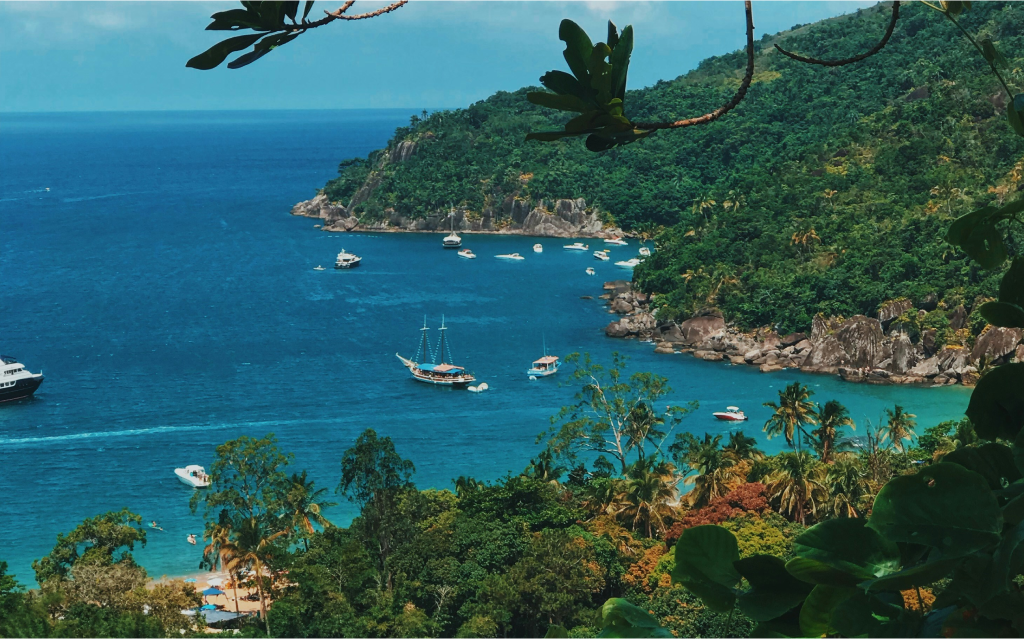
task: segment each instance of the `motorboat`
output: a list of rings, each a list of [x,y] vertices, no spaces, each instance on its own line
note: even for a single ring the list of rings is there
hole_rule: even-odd
[[[714,417],[720,420],[727,421],[746,421],[748,418],[745,413],[735,406],[728,406],[726,411],[713,413]]]
[[[319,271],[323,271],[327,269],[321,265],[315,266],[313,270]]]
[[[188,465],[183,468],[176,468],[174,472],[181,482],[193,488],[205,488],[210,486],[210,478],[203,467],[198,465]]]
[[[499,259],[510,260],[524,260],[524,257],[517,253],[512,253],[510,254],[506,254],[496,255],[495,257]]]
[[[458,251],[458,256],[461,258],[470,259],[474,259],[477,257],[470,249],[466,248],[467,249],[462,249]]]
[[[585,271],[587,275],[592,275],[590,276],[596,275],[596,270],[592,267],[587,267]]]
[[[414,380],[431,384],[460,388],[464,388],[475,381],[475,377],[463,368],[450,363],[452,358],[446,339],[446,327],[442,318],[438,347],[436,351],[431,351],[427,334],[429,330],[424,319],[421,342],[416,353],[412,359],[407,359],[396,353],[396,357],[408,368]],[[433,361],[430,364],[425,361],[429,355]],[[441,361],[437,363],[438,356]]]
[[[580,242],[576,242],[569,245],[564,245],[563,248],[567,250],[585,251],[589,250],[589,246],[584,244]]]
[[[361,257],[348,253],[344,249],[338,254],[335,265],[335,269],[351,269],[359,266],[361,261]]]
[[[530,378],[546,377],[557,373],[561,364],[557,356],[553,356],[545,355],[532,363],[531,367],[526,373]]]
[[[450,234],[443,239],[443,246],[445,249],[460,248],[462,243],[461,237],[454,231],[454,211],[449,216],[452,221]]]
[[[620,238],[609,238],[604,240],[604,244],[609,244],[617,246],[626,246],[628,243],[624,240]]]
[[[467,388],[470,392],[479,393],[484,391],[489,388],[488,384],[485,382],[475,386],[468,386]]]
[[[594,251],[593,256],[597,259],[603,261],[609,261],[610,259],[609,255],[604,251]]]
[[[643,256],[644,257],[648,257],[652,254],[649,248],[644,246],[639,248],[639,255]]]
[[[543,248],[542,244],[538,243],[536,243],[533,247],[533,251],[536,253],[541,253],[543,252]]]
[[[0,402],[11,401],[31,396],[39,387],[44,379],[42,373],[34,374],[28,371],[12,356],[0,355]]]
[[[616,262],[615,265],[624,268],[632,269],[642,262],[636,258],[631,258],[631,259],[623,261]]]

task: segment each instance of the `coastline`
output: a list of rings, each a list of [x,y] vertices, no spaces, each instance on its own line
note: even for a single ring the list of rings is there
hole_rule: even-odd
[[[650,297],[634,291],[629,280],[604,282],[602,297],[609,307],[609,312],[621,316],[604,327],[607,337],[646,340],[655,344],[655,354],[691,354],[698,359],[757,367],[762,374],[791,369],[837,377],[847,382],[887,385],[908,385],[938,387],[952,385],[974,386],[980,377],[979,369],[992,365],[1024,360],[1024,330],[992,327],[982,333],[972,348],[955,345],[936,346],[934,331],[924,333],[916,344],[894,323],[897,318],[916,309],[909,300],[896,300],[882,306],[877,319],[859,315],[847,319],[815,316],[809,335],[801,332],[782,336],[766,328],[744,333],[726,322],[721,312],[714,308],[702,308],[692,317],[682,322],[656,320],[650,309]],[[961,306],[949,312],[955,321],[966,321],[969,312]],[[925,303],[917,312],[923,313],[936,308],[930,301]]]

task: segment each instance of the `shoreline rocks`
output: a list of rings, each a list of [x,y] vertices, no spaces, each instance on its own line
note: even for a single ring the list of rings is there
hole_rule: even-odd
[[[980,377],[979,369],[989,365],[1020,361],[1024,358],[1024,330],[989,327],[977,338],[972,349],[952,344],[935,349],[935,331],[923,331],[916,343],[897,326],[887,334],[884,327],[915,308],[909,300],[899,300],[882,306],[878,319],[858,314],[848,319],[816,317],[812,320],[811,334],[797,333],[782,335],[763,330],[745,333],[728,324],[719,310],[712,308],[701,309],[692,317],[680,323],[656,320],[649,308],[649,296],[633,291],[630,281],[605,281],[602,298],[619,317],[604,328],[607,336],[621,338],[636,338],[653,342],[658,354],[690,354],[702,360],[757,367],[763,373],[795,368],[804,372],[837,375],[845,381],[874,384],[910,384],[939,386],[955,384],[974,385]],[[949,313],[951,323],[964,322],[968,314],[962,305]],[[934,300],[928,296],[921,306],[933,306]]]

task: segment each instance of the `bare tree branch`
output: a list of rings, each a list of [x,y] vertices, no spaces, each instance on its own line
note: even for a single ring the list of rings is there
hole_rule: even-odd
[[[399,0],[389,5],[375,11],[352,15],[346,15],[347,10],[353,6],[355,0],[347,0],[344,4],[333,12],[325,11],[325,17],[315,21],[298,23],[293,26],[289,26],[287,31],[292,32],[302,32],[328,24],[336,20],[358,20],[376,17],[391,12],[408,3],[409,0]]]
[[[824,66],[829,67],[836,67],[858,62],[875,54],[885,47],[892,35],[899,16],[899,10],[900,4],[899,0],[894,0],[892,7],[892,14],[890,22],[886,31],[882,39],[870,50],[862,54],[847,59],[827,61],[814,58],[804,57],[787,51],[781,48],[778,44],[774,45],[777,50],[784,55],[799,62]]]
[[[754,71],[754,39],[753,35],[754,29],[751,4],[750,0],[745,0],[746,27],[747,33],[747,65],[746,72],[739,88],[731,100],[720,108],[701,116],[672,122],[646,123],[637,123],[633,125],[637,129],[646,130],[669,129],[680,128],[712,122],[728,112],[743,100],[751,82]]]

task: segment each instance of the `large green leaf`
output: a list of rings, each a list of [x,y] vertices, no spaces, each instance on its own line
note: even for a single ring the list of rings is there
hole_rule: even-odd
[[[1006,303],[1024,307],[1024,258],[1018,256],[1013,259],[1009,268],[1002,278],[999,289],[999,301]]]
[[[793,552],[799,557],[816,561],[862,580],[876,578],[900,569],[900,553],[896,544],[884,538],[871,528],[867,528],[863,519],[831,519],[815,525],[794,539]]]
[[[623,30],[618,42],[613,47],[609,60],[612,66],[610,89],[612,97],[624,100],[627,83],[628,68],[633,47],[633,31],[631,26],[627,26]]]
[[[752,588],[738,596],[738,608],[748,617],[756,621],[766,621],[777,618],[801,603],[811,590],[812,586],[795,578],[787,571],[785,562],[777,557],[766,555],[756,555],[737,561],[734,565],[739,573],[747,580]]]
[[[569,635],[567,630],[563,626],[553,624],[549,626],[547,633],[543,636],[547,639],[568,639]]]
[[[574,95],[560,95],[555,93],[541,92],[528,92],[527,97],[528,101],[534,104],[554,109],[565,111],[582,113],[592,109],[592,106]]]
[[[590,74],[591,86],[596,92],[596,98],[599,104],[606,104],[614,97],[611,93],[611,65],[605,60],[611,53],[611,49],[604,43],[597,43],[593,48],[588,63],[588,70]]]
[[[598,637],[674,637],[669,631],[661,626],[657,619],[646,611],[621,598],[609,598],[601,608],[602,623],[604,628]]]
[[[203,53],[192,58],[186,63],[186,67],[202,70],[209,70],[218,66],[230,53],[247,48],[266,34],[260,33],[229,38],[213,46]]]
[[[1005,445],[997,443],[991,443],[978,447],[964,447],[950,453],[943,458],[942,462],[958,464],[977,473],[985,478],[991,490],[998,490],[1022,478],[1021,472],[1017,469],[1011,448]]]
[[[983,57],[990,63],[995,66],[1001,68],[1008,68],[1009,64],[1003,53],[999,52],[990,38],[986,37],[979,40],[982,50]]]
[[[734,607],[736,597],[734,589],[741,578],[733,564],[739,559],[737,539],[730,531],[715,525],[706,525],[686,529],[675,544],[675,567],[672,573],[673,580],[702,599],[706,606],[715,612],[728,612]]]
[[[1014,440],[1024,424],[1024,363],[1016,363],[1001,366],[991,371],[980,379],[971,397],[966,413],[973,423],[979,437],[990,440],[1001,439]]]
[[[314,4],[314,0],[305,0],[302,18],[303,22],[306,20]]]
[[[800,611],[800,627],[804,637],[821,637],[834,632],[831,620],[833,612],[839,604],[856,592],[854,588],[840,588],[823,585],[816,585],[807,597]]]
[[[1024,327],[1024,309],[1017,305],[1004,302],[989,302],[982,305],[979,310],[980,314],[984,317],[987,322],[995,326],[1006,327]]]
[[[205,28],[208,30],[236,30],[245,28],[249,28],[262,31],[259,14],[249,10],[243,9],[233,9],[216,13],[211,16],[213,22]]]
[[[990,221],[975,227],[967,239],[961,246],[967,253],[985,269],[992,269],[1001,266],[1009,256],[1003,238],[1003,233]]]
[[[1017,94],[1007,106],[1007,117],[1012,129],[1020,136],[1024,136],[1024,109],[1024,94]]]
[[[919,586],[926,586],[946,576],[962,561],[962,557],[953,557],[930,561],[860,584],[866,590],[875,592],[882,591],[900,591]]]
[[[245,66],[257,60],[276,48],[298,37],[299,33],[283,33],[268,36],[254,46],[254,50],[239,57],[227,64],[228,69],[237,69]]]
[[[864,580],[814,560],[797,557],[786,563],[786,570],[796,578],[810,584],[818,584],[842,587],[850,587],[855,586]]]
[[[540,78],[541,83],[547,88],[555,93],[574,96],[591,104],[591,108],[596,108],[597,104],[593,100],[593,90],[588,87],[584,87],[575,77],[562,71],[554,70],[548,72]]]
[[[919,544],[940,549],[946,557],[966,554],[997,542],[1003,523],[1001,513],[995,497],[982,476],[957,464],[939,463],[921,470],[915,475],[897,477],[889,481],[877,495],[868,525],[890,541]]]
[[[563,55],[571,71],[582,85],[589,87],[591,83],[587,64],[593,49],[593,45],[589,37],[576,23],[565,18],[559,25],[559,39],[566,43]]]

